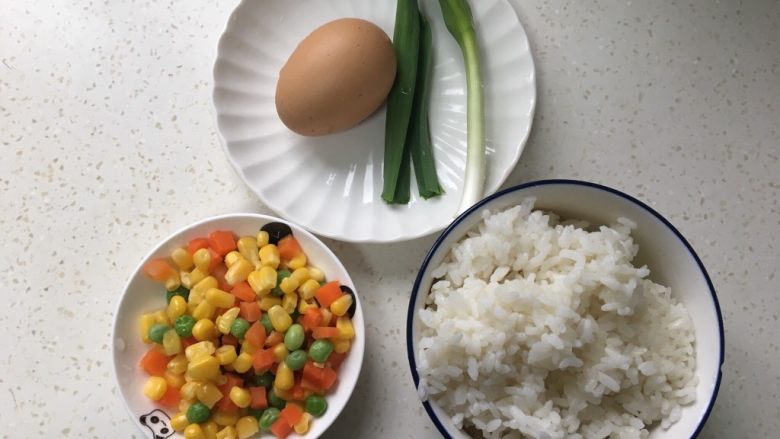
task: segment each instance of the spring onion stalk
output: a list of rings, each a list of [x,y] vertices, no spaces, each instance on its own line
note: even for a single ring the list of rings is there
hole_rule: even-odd
[[[433,62],[432,43],[432,33],[430,25],[425,17],[420,13],[420,41],[417,80],[411,121],[407,138],[407,146],[410,150],[419,193],[425,199],[440,195],[444,192],[439,182],[436,170],[431,141],[428,116],[430,87],[429,78]]]
[[[397,72],[395,82],[388,97],[385,130],[385,142],[382,198],[389,203],[405,203],[409,201],[411,166],[406,141],[412,109],[416,82],[419,47],[420,21],[417,0],[398,0],[395,21],[393,40],[397,61]]]
[[[465,64],[467,87],[467,148],[466,169],[464,181],[464,189],[458,213],[463,212],[477,202],[483,197],[486,171],[485,145],[484,108],[483,85],[481,76],[479,50],[470,7],[467,0],[439,0],[444,20],[447,28],[461,48]]]

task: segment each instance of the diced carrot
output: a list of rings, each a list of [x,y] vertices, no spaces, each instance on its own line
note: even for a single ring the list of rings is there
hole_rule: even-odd
[[[166,392],[163,396],[158,402],[163,406],[171,408],[177,408],[181,399],[181,397],[179,389],[169,385]]]
[[[229,373],[225,373],[226,382],[224,385],[228,390],[229,394],[229,390],[233,387],[237,386],[241,387],[243,383],[243,379],[239,376],[235,374]]]
[[[304,314],[301,318],[301,324],[306,331],[310,331],[319,326],[320,324],[322,315],[318,308],[312,307],[306,310]]]
[[[311,380],[304,377],[301,380],[301,386],[304,391],[310,391],[318,394],[322,394],[325,392],[320,385],[316,382]]]
[[[266,337],[266,331],[264,326],[259,322],[255,321],[245,333],[245,340],[252,345],[256,347],[262,347],[265,341]]]
[[[227,271],[227,267],[221,263],[217,266],[212,270],[211,270],[210,274],[215,277],[218,283],[218,288],[224,291],[232,292],[232,286],[228,284],[225,279],[225,275]]]
[[[143,356],[140,362],[140,367],[146,371],[149,375],[158,376],[162,376],[165,372],[167,368],[167,364],[171,357],[166,356],[164,353],[160,352],[154,348],[152,348]]]
[[[191,336],[192,337],[181,338],[182,346],[185,349],[193,344],[197,343],[197,340],[193,337]]]
[[[276,346],[278,344],[283,342],[284,336],[283,334],[277,331],[272,331],[268,336],[265,341],[265,346],[270,347]]]
[[[254,409],[264,409],[268,407],[267,395],[265,387],[250,387],[249,389],[251,397],[251,401],[250,406]]]
[[[238,411],[239,407],[235,405],[229,397],[229,393],[231,388],[225,388],[224,386],[219,388],[221,393],[224,395],[216,404],[217,409],[221,411],[230,412]]]
[[[310,381],[313,384],[318,386],[322,379],[323,373],[323,368],[319,368],[315,366],[312,361],[307,361],[303,369],[302,375],[303,379]]]
[[[226,334],[221,336],[222,345],[227,345],[238,346],[239,342],[237,338],[231,334]]]
[[[327,361],[326,362],[326,366],[330,367],[335,370],[338,370],[340,366],[346,358],[348,354],[347,352],[343,353],[332,352]]]
[[[320,339],[335,338],[339,336],[339,332],[337,328],[333,327],[318,327],[313,329],[313,335],[314,339]]]
[[[249,302],[239,302],[240,313],[241,317],[251,323],[259,320],[262,316],[262,311],[259,306],[258,302],[254,301]]]
[[[202,238],[196,238],[189,241],[187,247],[187,251],[192,255],[198,250],[202,248],[209,248],[209,243],[208,239],[200,237]]]
[[[270,431],[279,439],[286,439],[288,435],[292,432],[292,427],[283,419],[280,418],[271,426]]]
[[[159,282],[163,282],[167,280],[172,273],[173,269],[167,260],[161,258],[157,258],[149,261],[144,265],[143,270],[148,277]]]
[[[287,404],[281,411],[279,415],[280,419],[284,419],[290,427],[292,427],[299,422],[303,415],[303,411],[298,405],[294,404]]]
[[[296,381],[292,389],[290,389],[291,399],[298,401],[303,401],[305,398],[305,391],[307,390],[302,387],[301,380],[296,380]]]
[[[271,349],[262,349],[255,352],[252,356],[253,367],[256,372],[268,369],[274,364],[276,357]]]
[[[210,255],[211,255],[209,267],[209,272],[214,274],[217,279],[222,278],[224,279],[224,275],[228,269],[222,263],[224,258],[214,250],[209,248]],[[221,275],[217,275],[215,271],[221,264],[223,266]]]
[[[241,300],[247,302],[254,302],[257,300],[257,296],[250,286],[246,281],[241,281],[243,282],[236,283],[231,291],[231,293]]]
[[[325,307],[329,307],[332,303],[343,295],[338,281],[332,281],[320,287],[315,293],[315,297],[320,306]]]
[[[218,230],[213,232],[209,236],[209,247],[218,253],[222,258],[231,251],[236,250],[236,241],[232,232],[228,231],[222,231]]]
[[[323,370],[323,374],[321,382],[322,386],[325,390],[329,390],[333,386],[337,380],[338,376],[337,372],[331,368],[325,367]]]
[[[274,363],[269,370],[274,376],[277,374],[278,368],[278,363]]]
[[[298,255],[302,250],[298,242],[291,234],[279,240],[277,246],[279,254],[281,259],[289,261]]]

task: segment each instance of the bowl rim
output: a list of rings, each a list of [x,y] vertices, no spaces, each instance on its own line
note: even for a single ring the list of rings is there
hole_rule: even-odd
[[[662,222],[679,240],[686,248],[695,261],[702,275],[706,281],[716,313],[718,327],[719,349],[719,365],[716,380],[707,407],[700,419],[697,427],[691,435],[690,439],[696,438],[703,428],[713,409],[721,383],[725,346],[724,327],[721,309],[714,286],[701,260],[690,244],[678,229],[671,224],[668,220],[650,206],[636,198],[621,191],[604,185],[587,181],[570,179],[543,179],[529,182],[513,186],[490,195],[481,200],[458,216],[438,237],[426,255],[414,281],[407,312],[406,334],[407,354],[413,382],[416,390],[419,385],[419,376],[414,355],[412,331],[415,314],[415,305],[424,274],[427,270],[432,259],[449,235],[455,228],[472,215],[478,212],[488,203],[499,198],[530,187],[560,185],[581,186],[606,192],[617,196],[638,206]],[[447,439],[453,439],[432,409],[430,400],[422,401],[425,410],[439,432]]]
[[[327,255],[340,265],[347,276],[347,281],[353,288],[357,309],[363,314],[359,296],[353,280],[338,256],[317,236],[297,223],[281,218],[265,214],[246,212],[236,212],[210,216],[184,225],[167,234],[149,251],[140,259],[128,276],[117,299],[113,314],[110,335],[111,357],[111,370],[115,387],[118,391],[117,396],[122,402],[133,423],[145,436],[146,432],[141,426],[135,413],[131,408],[121,389],[118,367],[116,360],[117,350],[116,335],[119,313],[131,283],[146,262],[172,239],[192,229],[205,224],[228,219],[252,219],[270,222],[283,222],[292,228],[295,233],[299,232],[321,245]],[[323,432],[324,434],[342,414],[353,394],[359,380],[365,358],[365,322],[362,329],[364,334],[359,345],[360,360],[356,372],[356,377],[346,401],[340,411]]]

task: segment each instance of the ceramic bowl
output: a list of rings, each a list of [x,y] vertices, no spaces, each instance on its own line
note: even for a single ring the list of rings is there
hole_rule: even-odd
[[[567,180],[548,180],[524,184],[504,190],[486,198],[461,215],[442,233],[425,258],[414,285],[408,310],[407,325],[407,339],[408,355],[415,388],[420,380],[417,371],[417,344],[420,338],[421,323],[417,315],[432,284],[432,271],[439,266],[454,244],[481,221],[481,213],[486,209],[493,211],[515,205],[527,197],[536,197],[536,209],[551,211],[564,218],[586,220],[592,225],[611,224],[619,217],[626,217],[638,225],[632,234],[640,249],[634,264],[646,264],[651,272],[650,279],[670,287],[674,296],[686,306],[692,320],[696,336],[696,374],[698,378],[696,402],[683,408],[681,419],[667,430],[657,428],[651,429],[650,439],[674,439],[695,437],[703,426],[712,409],[719,387],[724,356],[723,322],[716,294],[711,281],[701,261],[690,244],[672,224],[648,205],[618,190],[588,182]],[[447,438],[469,438],[466,434],[455,427],[448,416],[433,402],[427,401],[422,404],[438,430]]]
[[[355,290],[356,310],[353,320],[356,333],[349,355],[340,368],[336,389],[327,395],[328,411],[320,418],[314,419],[305,438],[317,438],[332,424],[346,404],[352,393],[358,378],[363,360],[365,336],[363,315],[357,293],[349,274],[336,256],[318,238],[296,225],[273,217],[256,214],[232,214],[209,218],[186,227],[173,233],[156,246],[134,269],[125,287],[115,313],[112,336],[113,344],[113,367],[120,395],[135,423],[146,436],[153,439],[184,438],[183,434],[173,432],[170,426],[170,419],[178,410],[161,407],[145,397],[142,390],[148,376],[138,365],[141,358],[149,348],[138,336],[138,317],[142,314],[166,307],[165,290],[161,285],[147,278],[142,271],[143,265],[152,258],[168,257],[174,248],[184,246],[191,239],[204,236],[215,230],[230,230],[239,235],[253,235],[265,224],[271,222],[284,222],[289,225],[307,256],[310,264],[322,269],[328,279],[337,280]],[[300,437],[294,434],[289,437]]]

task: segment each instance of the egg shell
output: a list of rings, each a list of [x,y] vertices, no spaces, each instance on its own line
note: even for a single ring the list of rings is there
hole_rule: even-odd
[[[365,20],[354,18],[344,18],[327,23],[318,28],[301,41],[280,72],[275,95],[276,109],[281,120],[291,130],[302,135],[316,136],[339,132],[355,126],[372,114],[383,104],[393,84],[396,72],[396,55],[390,39],[378,26]]]

